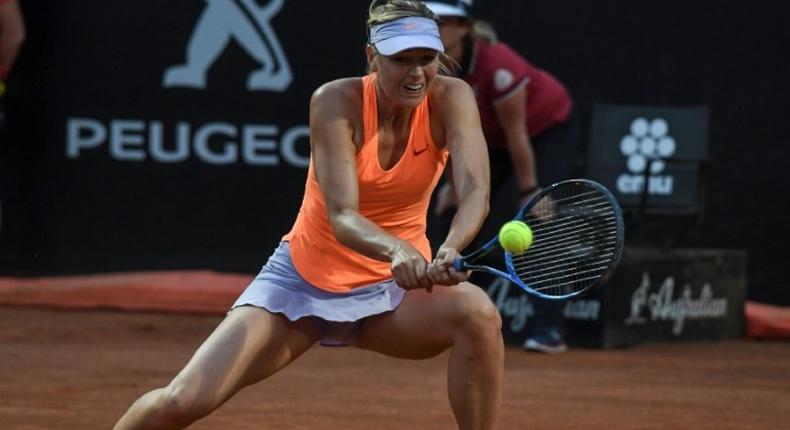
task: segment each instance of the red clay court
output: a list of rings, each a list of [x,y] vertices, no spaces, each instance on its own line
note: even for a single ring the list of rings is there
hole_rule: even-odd
[[[249,277],[202,272],[158,274],[60,279],[4,280],[0,284],[0,390],[0,422],[2,429],[107,429],[142,392],[167,383],[220,320],[222,311]],[[790,342],[743,340],[719,342],[655,343],[617,350],[575,349],[557,356],[528,353],[512,346],[507,349],[505,397],[500,429],[790,429]],[[454,424],[445,393],[446,353],[426,361],[398,360],[350,348],[315,347],[284,371],[240,394],[214,414],[192,426],[196,429],[453,429]],[[180,297],[181,312],[164,312]],[[195,283],[187,295],[181,286]],[[161,290],[152,293],[153,283]],[[222,288],[207,288],[212,283]]]

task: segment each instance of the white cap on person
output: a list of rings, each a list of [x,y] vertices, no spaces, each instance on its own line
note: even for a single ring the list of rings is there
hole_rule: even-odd
[[[428,1],[424,2],[427,7],[437,15],[441,17],[446,16],[462,17],[463,18],[468,17],[468,11],[472,4],[472,0],[449,0],[447,1]]]
[[[381,55],[389,56],[408,49],[421,48],[433,49],[439,52],[445,52],[436,22],[432,19],[420,17],[405,17],[372,26],[370,30],[370,42]]]

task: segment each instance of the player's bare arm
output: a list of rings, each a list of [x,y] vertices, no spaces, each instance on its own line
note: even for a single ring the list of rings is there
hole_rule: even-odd
[[[447,237],[441,246],[461,250],[471,242],[478,232],[488,211],[490,180],[487,146],[482,130],[476,102],[471,88],[460,79],[443,77],[437,84],[436,96],[432,101],[432,111],[439,115],[444,129],[446,146],[450,153],[453,182],[459,202],[458,208]]]

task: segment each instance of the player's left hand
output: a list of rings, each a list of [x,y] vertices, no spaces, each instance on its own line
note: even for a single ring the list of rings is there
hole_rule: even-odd
[[[391,257],[391,271],[394,279],[401,288],[408,290],[422,288],[429,288],[433,285],[427,275],[427,267],[428,263],[421,253],[410,244],[404,241],[400,241]]]

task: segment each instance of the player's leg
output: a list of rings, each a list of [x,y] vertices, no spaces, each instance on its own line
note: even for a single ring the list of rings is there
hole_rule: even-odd
[[[168,386],[149,392],[136,401],[116,425],[114,429],[181,429],[213,411],[242,388],[266,378],[295,359],[317,341],[319,335],[312,323],[307,320],[289,321],[280,314],[273,314],[263,309],[243,305],[233,310],[198,349],[190,361]]]
[[[356,346],[395,357],[417,359],[432,357],[452,347],[448,368],[448,389],[451,406],[460,429],[490,429],[494,427],[501,400],[501,388],[503,373],[504,346],[501,331],[501,321],[498,311],[483,290],[470,283],[464,283],[451,287],[435,287],[432,293],[422,290],[410,290],[396,311],[367,318],[359,331]]]

